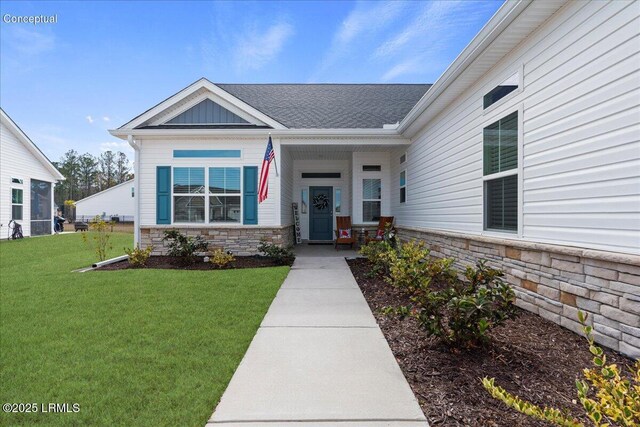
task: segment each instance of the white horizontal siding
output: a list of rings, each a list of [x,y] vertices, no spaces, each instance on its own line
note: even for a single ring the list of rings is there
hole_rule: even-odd
[[[178,142],[162,140],[142,140],[140,151],[140,222],[142,227],[156,225],[156,166],[188,167],[207,167],[226,166],[230,167],[255,166],[260,170],[266,146],[264,139],[249,140],[251,139],[235,140],[224,139],[214,140],[185,139]],[[280,224],[279,210],[280,206],[280,180],[276,175],[273,166],[269,175],[269,198],[258,205],[258,225],[265,226],[276,226]],[[226,158],[173,158],[173,149],[197,150],[218,149],[242,149],[242,158],[238,159]]]
[[[135,185],[132,181],[111,188],[76,202],[76,217],[92,217],[98,215],[107,215],[105,216],[120,215],[133,216],[135,213],[135,200],[131,193]]]
[[[418,133],[408,151],[408,201],[403,207],[399,202],[400,149],[392,153],[392,207],[401,225],[442,229],[479,234],[483,232],[482,132],[484,126],[516,110],[522,110],[522,186],[521,239],[640,254],[640,12],[640,3],[621,2],[570,2],[561,9]],[[485,113],[482,109],[482,96],[518,69],[524,69],[524,88]]]
[[[30,236],[30,180],[34,179],[52,183],[52,188],[55,184],[55,179],[41,161],[35,157],[29,150],[4,124],[0,122],[0,225],[0,238],[8,238],[8,224],[11,219],[11,203],[12,199],[11,188],[23,188],[23,220],[16,221],[21,224],[25,236]],[[23,180],[23,184],[11,184],[11,178],[18,178]]]

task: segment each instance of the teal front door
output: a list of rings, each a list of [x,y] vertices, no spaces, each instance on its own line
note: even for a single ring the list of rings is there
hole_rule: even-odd
[[[329,241],[333,240],[333,187],[310,187],[310,204],[309,227],[309,240],[316,241]]]

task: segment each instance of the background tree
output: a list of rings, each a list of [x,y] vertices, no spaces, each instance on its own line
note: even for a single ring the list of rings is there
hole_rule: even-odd
[[[98,161],[90,154],[86,153],[79,157],[79,182],[81,189],[81,198],[84,198],[94,194],[98,184]]]
[[[113,152],[109,150],[102,153],[99,158],[100,174],[100,189],[101,191],[109,188],[117,184],[116,175],[116,171],[117,167],[116,162],[116,156]]]
[[[125,153],[121,152],[118,152],[116,158],[116,180],[118,184],[125,182],[131,179],[131,175],[129,165],[129,161]]]

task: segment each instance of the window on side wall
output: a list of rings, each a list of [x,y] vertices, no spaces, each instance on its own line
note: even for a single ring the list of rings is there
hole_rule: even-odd
[[[173,169],[173,202],[174,222],[179,223],[205,223],[205,169],[192,167],[177,167]]]
[[[13,188],[11,189],[12,203],[12,215],[11,219],[16,220],[23,220],[23,189]]]
[[[401,172],[400,173],[400,178],[399,182],[400,186],[400,203],[405,203],[406,201],[406,170]]]
[[[376,222],[379,220],[381,213],[381,179],[375,178],[377,179],[363,179],[363,195],[362,193],[363,201],[363,222]]]
[[[209,222],[214,223],[222,222],[231,223],[241,223],[241,171],[239,167],[215,167],[209,169]]]
[[[484,128],[483,133],[484,224],[484,230],[490,230],[512,232],[516,232],[518,227],[518,112],[514,112]]]
[[[500,84],[484,95],[483,100],[483,108],[486,109],[499,101],[503,98],[515,91],[519,88],[519,73],[515,73]]]

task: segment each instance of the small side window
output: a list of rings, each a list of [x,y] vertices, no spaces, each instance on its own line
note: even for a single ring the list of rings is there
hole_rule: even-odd
[[[407,185],[406,178],[406,170],[400,173],[400,202],[401,204],[406,202],[406,183]]]
[[[15,184],[23,184],[23,180],[18,178],[11,178],[11,182]]]
[[[362,171],[365,172],[380,172],[381,170],[381,165],[363,165],[362,167]]]
[[[515,73],[510,77],[497,86],[488,93],[484,95],[483,100],[483,108],[486,109],[492,105],[508,95],[518,89],[519,85],[519,73]]]
[[[406,153],[400,156],[400,161],[399,159],[400,164],[402,164],[406,162]]]

